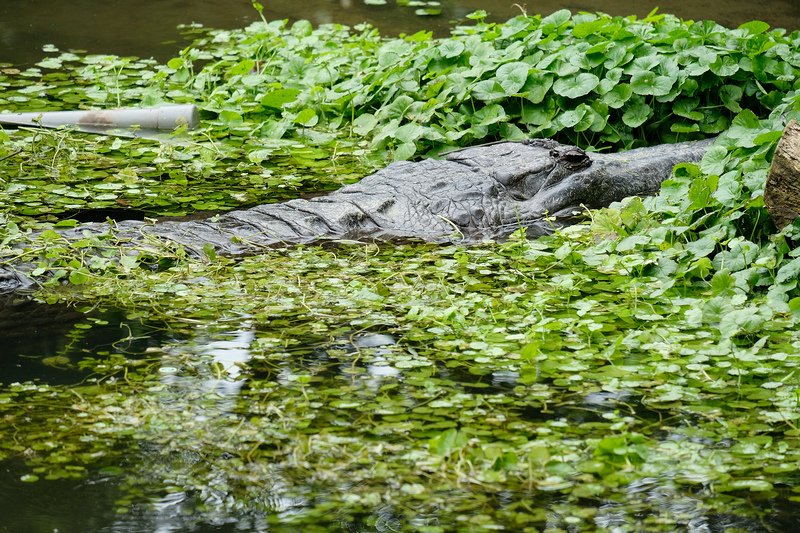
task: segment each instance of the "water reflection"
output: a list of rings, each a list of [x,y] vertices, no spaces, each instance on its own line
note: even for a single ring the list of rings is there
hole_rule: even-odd
[[[632,523],[637,522],[634,516],[638,511],[638,505],[644,504],[656,514],[675,521],[677,526],[688,533],[704,533],[725,532],[734,530],[747,531],[751,533],[769,532],[772,528],[765,523],[726,513],[714,514],[709,513],[704,508],[702,500],[688,495],[679,489],[679,485],[667,475],[660,478],[645,478],[632,482],[627,488],[627,493],[632,501],[623,503],[617,502],[609,502],[600,506],[598,516],[594,519],[596,524],[611,531],[626,531]],[[557,527],[567,525],[558,517],[553,525]]]
[[[115,519],[112,512],[114,501],[124,497],[118,479],[100,474],[95,474],[84,480],[60,480],[34,484],[21,482],[18,473],[26,470],[21,461],[4,461],[0,466],[0,533],[53,533],[57,531],[65,533],[73,531],[92,532],[108,531]]]
[[[417,512],[378,501],[358,516],[339,517],[327,500],[334,489],[301,479],[287,465],[277,468],[258,458],[244,465],[240,456],[208,448],[209,438],[222,442],[236,434],[240,425],[255,418],[280,417],[280,405],[265,411],[264,404],[278,397],[302,397],[290,389],[303,374],[317,379],[306,386],[359,392],[356,403],[393,393],[405,400],[391,404],[413,419],[415,408],[425,401],[419,381],[408,379],[421,369],[438,380],[452,380],[452,386],[470,390],[476,376],[487,385],[474,394],[484,402],[474,409],[442,411],[440,417],[490,416],[493,398],[511,397],[521,384],[517,370],[501,369],[479,377],[447,366],[420,366],[426,359],[391,334],[381,331],[344,331],[331,340],[322,337],[295,343],[246,316],[203,324],[159,323],[126,318],[117,311],[106,311],[105,319],[122,316],[122,323],[97,324],[83,331],[81,342],[65,347],[59,340],[52,343],[59,350],[39,355],[63,354],[73,361],[115,349],[127,358],[146,358],[154,368],[170,369],[139,393],[149,396],[152,408],[178,414],[164,419],[172,425],[138,438],[123,459],[108,465],[99,460],[84,479],[25,483],[19,477],[30,470],[19,460],[0,462],[0,533],[71,531],[94,533],[174,532],[297,531],[293,524],[315,523],[321,531],[380,532],[438,526],[447,531],[455,527],[451,510],[429,502]],[[787,494],[749,502],[732,498],[729,512],[709,511],[701,479],[680,473],[637,480],[613,498],[585,498],[581,505],[589,511],[582,523],[575,522],[574,503],[566,504],[559,492],[483,492],[481,485],[469,485],[451,496],[455,499],[469,499],[471,494],[489,501],[493,510],[515,509],[522,500],[543,511],[545,530],[581,531],[594,526],[613,531],[634,530],[657,519],[675,524],[681,531],[715,533],[734,527],[748,531],[790,531],[800,523]],[[558,403],[547,406],[533,399],[515,422],[557,420],[559,424],[588,428],[611,415],[655,419],[666,413],[649,410],[627,390],[564,394]],[[353,406],[309,405],[307,426],[276,434],[276,442],[256,442],[253,448],[291,445],[289,439],[312,439],[338,425],[352,426]],[[344,474],[332,482],[338,495],[356,492],[359,486]],[[720,443],[689,439],[712,454]],[[666,441],[680,440],[680,430],[653,436]],[[408,435],[387,435],[380,439],[388,446]],[[71,311],[72,324],[85,323],[86,314]],[[750,516],[764,516],[765,523],[736,515],[739,510]],[[200,435],[209,428],[219,428],[219,435]],[[19,380],[39,378],[39,368]],[[368,414],[378,420],[383,415],[376,410]],[[382,388],[390,382],[394,386],[389,394]],[[541,381],[535,387],[551,386]]]
[[[197,353],[191,359],[207,360],[214,374],[210,377],[203,375],[200,381],[195,373],[176,373],[181,365],[186,366],[187,354],[179,349],[180,354],[170,353],[163,358],[162,375],[162,382],[168,385],[174,385],[201,392],[217,394],[222,398],[237,396],[245,382],[241,377],[243,365],[251,359],[250,347],[255,339],[255,331],[251,328],[239,328],[229,331],[216,331],[212,334],[201,329],[192,339],[187,340],[188,346],[196,346]],[[220,326],[215,325],[214,329]]]

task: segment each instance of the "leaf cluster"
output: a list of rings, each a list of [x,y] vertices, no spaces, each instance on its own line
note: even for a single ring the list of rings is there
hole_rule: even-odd
[[[386,41],[368,26],[352,34],[341,26],[325,26],[315,30],[304,20],[287,27],[286,22],[255,23],[244,31],[212,31],[153,77],[172,98],[199,101],[206,110],[218,113],[218,124],[256,135],[278,137],[344,130],[370,140],[373,150],[390,150],[396,160],[491,140],[548,137],[585,147],[614,149],[715,135],[728,129],[743,108],[765,117],[796,87],[799,38],[755,21],[732,31],[708,21],[692,22],[653,13],[643,20],[584,13],[572,16],[565,9],[546,17],[521,15],[503,24],[486,24],[459,28],[450,39],[431,40],[425,32]],[[197,73],[194,67],[203,61],[206,65]]]

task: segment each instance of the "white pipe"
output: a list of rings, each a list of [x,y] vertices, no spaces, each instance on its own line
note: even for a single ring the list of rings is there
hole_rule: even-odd
[[[184,105],[167,105],[153,108],[76,111],[64,111],[24,113],[0,113],[0,124],[18,126],[23,125],[53,128],[64,126],[86,127],[94,129],[98,127],[103,128],[129,128],[136,127],[144,129],[171,130],[184,125],[190,130],[195,128],[199,123],[199,112],[196,106],[192,104]]]

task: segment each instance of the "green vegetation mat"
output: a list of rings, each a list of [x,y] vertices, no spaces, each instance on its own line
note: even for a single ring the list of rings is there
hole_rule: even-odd
[[[42,364],[81,370],[86,379],[74,386],[6,382],[0,390],[0,459],[24,459],[21,481],[116,475],[127,495],[113,504],[119,514],[172,492],[194,500],[196,521],[235,514],[263,518],[269,531],[608,531],[673,531],[723,523],[747,531],[768,530],[798,498],[800,313],[798,223],[776,232],[761,198],[772,152],[787,119],[799,117],[800,33],[787,34],[756,21],[734,30],[653,13],[643,20],[559,11],[547,17],[520,16],[505,23],[460,27],[450,39],[431,41],[425,33],[386,41],[374,29],[263,22],[238,31],[194,30],[198,41],[164,66],[145,60],[57,52],[28,70],[0,68],[0,106],[28,111],[193,102],[203,109],[204,126],[173,145],[32,128],[0,132],[1,242],[6,260],[22,254],[43,278],[36,298],[88,308],[121,307],[132,321],[145,317],[175,334],[144,351],[127,352],[122,345],[86,353],[72,347]],[[443,150],[500,139],[551,137],[589,149],[610,151],[719,134],[718,141],[699,165],[681,164],[656,198],[632,199],[594,213],[586,223],[532,242],[517,234],[508,241],[469,247],[424,244],[304,247],[268,250],[240,261],[218,256],[192,261],[179,249],[139,258],[126,255],[102,236],[69,243],[51,230],[33,238],[28,228],[75,225],[75,211],[110,208],[139,210],[150,216],[230,209],[338,187],[391,160],[434,156]],[[247,331],[249,361],[225,366],[208,354],[207,346],[234,331]],[[102,320],[89,315],[71,334],[78,339]],[[220,382],[242,387],[234,396],[219,391]]]

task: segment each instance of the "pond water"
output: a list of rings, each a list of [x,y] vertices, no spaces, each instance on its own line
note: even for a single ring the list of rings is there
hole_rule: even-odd
[[[42,45],[51,44],[63,50],[80,49],[93,53],[156,58],[165,62],[187,44],[175,27],[180,24],[199,23],[208,27],[226,29],[243,27],[260,18],[248,0],[203,0],[181,1],[145,0],[134,2],[119,0],[74,0],[67,2],[56,0],[4,2],[0,6],[0,62],[23,64],[39,61],[42,57]],[[734,27],[752,20],[762,20],[774,27],[791,31],[800,29],[800,4],[795,0],[671,0],[667,2],[655,0],[540,0],[530,3],[506,0],[487,3],[482,0],[441,0],[438,6],[408,6],[394,0],[387,0],[384,5],[367,5],[361,0],[271,0],[263,2],[267,20],[287,19],[291,20],[307,19],[316,24],[332,22],[352,26],[366,21],[390,36],[422,30],[432,31],[435,36],[445,36],[456,22],[464,22],[467,14],[483,8],[490,14],[488,21],[503,22],[523,11],[545,15],[566,7],[574,13],[582,11],[644,17],[657,6],[662,13],[671,13],[687,20],[713,20],[727,27]],[[440,14],[433,16],[419,16],[416,11],[427,7],[441,10]]]
[[[704,363],[718,347],[701,336],[688,338],[690,355],[670,348],[675,329],[653,326],[655,311],[682,315],[694,302],[642,298],[617,277],[590,271],[599,288],[573,289],[577,303],[550,305],[549,294],[570,294],[582,273],[535,259],[563,248],[543,246],[524,261],[492,262],[496,250],[407,250],[334,248],[325,252],[291,251],[264,261],[234,267],[212,287],[209,278],[182,276],[179,288],[164,282],[158,289],[164,300],[186,298],[187,309],[170,309],[166,300],[123,309],[60,306],[11,298],[1,303],[0,422],[7,438],[0,447],[0,533],[256,532],[521,531],[659,531],[720,532],[734,528],[750,532],[799,530],[795,439],[800,433],[790,422],[784,436],[749,415],[791,385],[800,345],[791,332],[767,346],[781,366],[769,389],[748,390],[743,398],[734,375]],[[22,64],[41,60],[41,46],[168,59],[186,44],[175,24],[198,22],[210,27],[240,27],[258,19],[248,1],[91,2],[27,2],[0,6],[0,62]],[[348,24],[369,21],[388,35],[425,29],[440,35],[486,2],[366,6],[357,0],[265,2],[264,16]],[[794,1],[671,1],[668,10],[684,18],[712,19],[730,27],[757,18],[777,27],[800,30],[800,6]],[[720,456],[739,466],[768,451],[775,487],[755,474],[724,494],[708,488],[706,465],[727,469]],[[534,3],[543,14],[562,8],[646,16],[655,1],[544,1]],[[635,480],[622,474],[606,484],[593,481],[609,463],[621,470],[648,469],[642,433],[660,458],[681,457],[680,468]],[[676,363],[691,356],[693,365],[714,376],[714,392],[736,400],[724,404],[693,376],[683,405],[667,388]],[[438,312],[400,293],[444,305],[423,330],[406,337],[403,325],[410,315]],[[553,358],[520,364],[526,335],[541,336]],[[206,295],[229,284],[229,309],[202,308]],[[491,20],[502,21],[520,12],[513,2],[494,2]],[[738,439],[720,439],[711,427],[744,425]],[[548,312],[555,321],[531,334],[529,316]],[[537,291],[537,305],[513,310],[514,297]],[[496,316],[494,303],[505,297],[512,317]],[[598,343],[609,344],[599,361],[590,348]],[[741,339],[741,361],[748,361],[749,339]],[[439,16],[419,16],[416,9],[442,9]],[[616,351],[625,336],[627,356]],[[381,278],[374,288],[361,282]],[[486,300],[469,298],[484,290]]]
[[[365,506],[363,514],[340,514],[329,502],[337,491],[360,492],[359,484],[338,473],[335,490],[302,478],[303,461],[290,461],[273,470],[265,460],[256,460],[260,447],[275,445],[258,439],[252,449],[254,465],[242,465],[237,457],[223,450],[248,418],[286,416],[285,424],[309,432],[339,431],[333,442],[347,442],[349,425],[365,415],[383,420],[375,425],[391,427],[406,414],[429,427],[449,427],[448,421],[500,413],[513,416],[507,422],[576,428],[576,436],[618,418],[619,410],[657,428],[675,415],[669,409],[653,409],[625,390],[561,396],[550,408],[533,398],[523,399],[519,391],[530,386],[514,369],[478,375],[463,367],[441,364],[433,371],[392,333],[344,330],[335,336],[306,336],[280,350],[275,333],[247,316],[195,325],[147,320],[140,313],[109,309],[81,310],[31,303],[15,306],[42,316],[61,317],[58,329],[70,329],[66,335],[44,330],[44,335],[58,344],[47,349],[29,335],[0,361],[0,376],[27,381],[44,391],[54,384],[73,383],[66,393],[50,393],[53,404],[75,401],[74,412],[87,408],[81,403],[107,365],[80,365],[91,357],[131,365],[117,380],[141,380],[142,387],[129,388],[127,394],[147,395],[141,409],[158,410],[161,424],[148,420],[148,429],[114,417],[127,415],[112,400],[94,424],[94,435],[83,437],[87,449],[77,449],[72,439],[42,438],[35,427],[54,416],[65,416],[60,434],[69,433],[69,410],[42,403],[42,393],[4,412],[33,434],[14,437],[30,447],[26,452],[28,463],[17,458],[0,462],[0,533],[44,533],[78,531],[85,533],[195,532],[208,533],[313,531],[317,532],[462,531],[450,505],[422,505],[419,514],[390,501]],[[526,519],[550,531],[617,531],[656,519],[688,533],[793,532],[800,522],[789,490],[769,498],[726,498],[724,512],[705,508],[712,499],[687,487],[685,474],[640,479],[628,485],[626,498],[584,498],[579,505],[590,513],[579,522],[558,492],[483,491],[478,483],[446,494],[465,513],[479,517],[484,506],[501,516],[524,502]],[[461,396],[481,399],[486,408],[451,412],[426,408],[431,399],[420,401],[420,388],[430,388],[435,381],[462,390]],[[281,415],[278,399],[296,395],[299,376],[312,376],[315,390],[338,391],[325,405],[312,401],[313,410],[294,420],[288,409]],[[735,444],[673,430],[653,432],[652,438],[712,450],[726,450]],[[385,430],[376,433],[389,450],[379,455],[383,461],[397,439]],[[348,469],[364,462],[355,449],[341,458]],[[88,473],[75,460],[89,450],[96,457]],[[30,482],[31,461],[41,466],[32,470],[49,479]],[[503,526],[471,527],[464,531],[491,531]],[[277,424],[273,429],[278,444],[285,439]],[[389,394],[400,401],[396,405],[378,399]],[[503,407],[513,397],[515,414]],[[355,390],[359,402],[345,399]],[[502,530],[515,531],[512,519]],[[209,442],[218,442],[219,451],[209,447]],[[687,428],[697,422],[684,417]],[[377,398],[383,408],[370,406]],[[437,430],[420,433],[433,437]],[[21,390],[13,384],[5,390]]]

